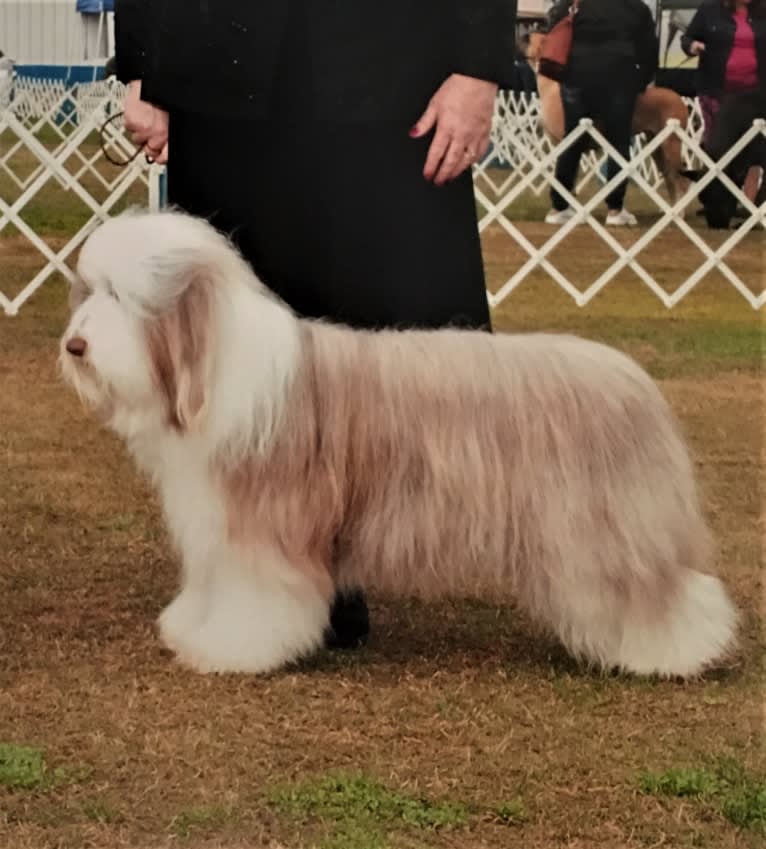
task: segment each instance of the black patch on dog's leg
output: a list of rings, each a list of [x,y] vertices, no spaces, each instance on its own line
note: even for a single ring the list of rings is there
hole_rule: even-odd
[[[333,602],[330,614],[330,625],[325,636],[325,642],[328,648],[347,649],[358,648],[366,643],[369,635],[369,613],[364,594],[361,590],[352,590],[337,593]]]

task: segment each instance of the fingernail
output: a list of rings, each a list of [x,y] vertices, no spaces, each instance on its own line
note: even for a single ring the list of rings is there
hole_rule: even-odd
[[[418,136],[419,135],[419,131],[417,125],[411,128],[409,132],[409,136],[414,138]]]

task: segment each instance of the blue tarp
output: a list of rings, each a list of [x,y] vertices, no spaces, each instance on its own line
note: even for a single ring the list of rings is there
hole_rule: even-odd
[[[97,14],[103,12],[114,12],[114,0],[77,0],[76,5],[76,11],[86,14]]]
[[[80,83],[88,83],[104,79],[104,69],[103,65],[96,66],[92,65],[71,66],[57,65],[16,65],[15,70],[18,76],[22,78],[57,80],[63,81],[68,88]]]

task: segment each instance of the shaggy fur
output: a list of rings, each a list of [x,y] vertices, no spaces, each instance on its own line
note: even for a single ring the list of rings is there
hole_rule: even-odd
[[[670,410],[653,382],[635,363],[613,349],[572,337],[549,335],[496,335],[464,331],[361,332],[298,319],[264,289],[227,241],[204,222],[176,213],[124,215],[102,226],[84,245],[78,269],[81,280],[70,324],[62,340],[62,370],[84,400],[98,408],[154,480],[162,496],[168,524],[183,563],[182,592],[159,619],[163,639],[195,670],[265,672],[305,654],[320,645],[334,589],[359,586],[427,598],[476,595],[515,600],[558,635],[572,654],[602,666],[650,674],[692,676],[723,656],[734,640],[736,614],[719,579],[710,574],[710,549],[687,450]]]
[[[671,119],[678,120],[682,129],[687,129],[689,117],[688,110],[681,96],[671,89],[652,86],[638,95],[633,118],[633,134],[645,134],[652,137],[660,133]],[[684,166],[682,142],[678,136],[670,135],[656,150],[653,157],[666,183],[671,203],[675,204],[689,189],[689,181],[683,172]],[[565,121],[560,86],[558,82],[539,74],[537,78],[543,127],[554,143],[559,143],[564,139]],[[521,46],[531,66],[537,74],[540,57],[546,35],[540,32],[531,32],[524,39]]]

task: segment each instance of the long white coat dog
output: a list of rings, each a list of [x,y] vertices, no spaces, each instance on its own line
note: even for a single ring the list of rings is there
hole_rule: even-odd
[[[267,672],[312,651],[321,643],[334,588],[355,586],[424,597],[478,595],[515,601],[556,634],[572,654],[602,667],[663,676],[692,676],[723,657],[735,638],[736,613],[720,580],[711,573],[709,536],[700,511],[692,464],[675,419],[655,384],[633,361],[613,349],[577,338],[547,334],[505,335],[451,330],[364,332],[299,319],[264,288],[229,242],[205,222],[174,212],[123,215],[102,225],[81,250],[71,321],[61,341],[63,375],[120,436],[160,491],[169,528],[183,564],[182,590],[159,618],[161,636],[186,664],[200,671]]]

